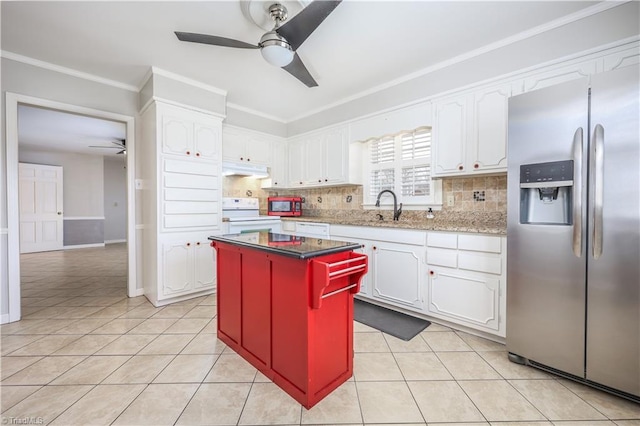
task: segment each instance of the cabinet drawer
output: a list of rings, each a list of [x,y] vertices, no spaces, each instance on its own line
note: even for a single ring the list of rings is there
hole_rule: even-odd
[[[296,222],[296,234],[311,236],[315,236],[325,238],[329,238],[330,225],[322,223],[310,223]]]
[[[281,227],[282,231],[291,232],[295,232],[296,228],[296,222],[282,220]]]
[[[218,190],[194,189],[183,189],[174,188],[170,189],[164,189],[164,201],[209,201],[214,202],[218,200]]]
[[[218,214],[180,214],[176,215],[164,215],[164,228],[168,229],[175,228],[187,228],[208,227],[217,229],[218,225]]]
[[[182,188],[205,189],[217,189],[219,180],[218,177],[212,176],[190,175],[169,173],[165,173],[164,178],[164,186],[167,188]]]
[[[215,214],[218,210],[218,206],[217,202],[171,201],[164,202],[164,214],[194,214],[211,213]]]
[[[479,251],[493,253],[501,253],[501,238],[496,236],[472,235],[461,235],[458,236],[458,248],[461,250],[466,250]]]
[[[437,247],[454,249],[457,248],[458,234],[438,233],[428,233],[427,238],[427,245],[431,247]]]
[[[427,265],[436,265],[453,268],[457,268],[457,250],[452,250],[436,248],[428,248],[427,251]]]
[[[460,251],[458,254],[458,268],[468,270],[499,275],[502,273],[502,258],[496,255]]]
[[[218,172],[217,167],[209,163],[205,163],[198,161],[189,161],[171,160],[167,159],[164,163],[164,171],[172,173],[182,173],[192,175],[217,176]]]

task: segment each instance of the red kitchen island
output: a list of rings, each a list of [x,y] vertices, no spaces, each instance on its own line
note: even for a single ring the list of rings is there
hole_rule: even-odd
[[[353,243],[264,232],[209,237],[217,253],[217,337],[235,351],[306,408],[310,408],[351,377],[353,370],[353,295],[359,291],[361,279],[368,269],[367,256],[352,251],[362,246]]]

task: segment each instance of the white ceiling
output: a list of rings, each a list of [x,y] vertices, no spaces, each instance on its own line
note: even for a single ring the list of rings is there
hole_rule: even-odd
[[[266,63],[257,50],[233,49],[177,41],[173,31],[200,32],[257,43],[264,31],[243,15],[240,1],[126,2],[122,1],[88,2],[2,2],[2,50],[138,87],[152,65],[227,91],[227,102],[269,115],[287,122],[415,73],[442,62],[591,6],[596,2],[568,1],[497,1],[343,1],[299,49],[298,53],[320,86],[309,89],[286,72]],[[284,2],[294,14],[304,2]],[[256,0],[251,4],[252,16],[264,5]]]
[[[20,149],[71,152],[92,155],[99,155],[109,157],[122,157],[117,154],[120,150],[111,142],[126,139],[126,127],[124,123],[111,121],[46,109],[20,105],[18,109],[18,137]],[[92,145],[111,148],[91,148]]]

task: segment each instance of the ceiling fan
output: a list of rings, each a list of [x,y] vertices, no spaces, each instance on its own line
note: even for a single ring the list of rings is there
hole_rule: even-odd
[[[285,23],[287,16],[287,10],[285,6],[279,3],[272,4],[269,8],[269,12],[275,23],[274,28],[263,35],[257,45],[250,44],[242,41],[211,35],[175,31],[178,40],[227,47],[250,49],[261,49],[261,53],[265,60],[271,64],[282,68],[310,88],[318,85],[301,60],[296,51],[309,36],[342,1],[316,0],[304,8],[295,16]]]
[[[126,140],[124,139],[116,139],[115,141],[111,141],[111,143],[115,145],[113,146],[88,146],[91,148],[114,149],[119,149],[121,150],[115,154],[126,154]]]

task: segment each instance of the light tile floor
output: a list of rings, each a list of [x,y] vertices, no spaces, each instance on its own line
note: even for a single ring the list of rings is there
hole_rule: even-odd
[[[216,338],[216,296],[203,297],[155,309],[144,297],[126,298],[126,251],[123,243],[100,248],[21,255],[23,320],[1,326],[1,400],[2,424],[113,425],[190,425],[409,424],[464,423],[470,426],[491,424],[529,426],[559,425],[564,426],[640,426],[640,405],[508,361],[503,345],[434,324],[408,343],[355,322],[355,348],[354,377],[310,410],[302,407]]]

